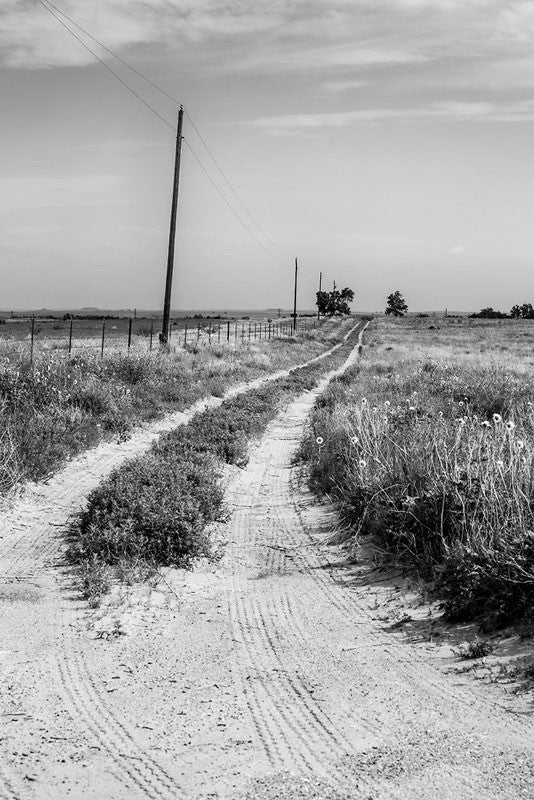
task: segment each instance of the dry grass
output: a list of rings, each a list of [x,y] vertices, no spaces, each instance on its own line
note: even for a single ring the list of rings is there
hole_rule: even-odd
[[[55,471],[66,459],[108,437],[125,436],[138,423],[162,416],[166,412],[183,409],[203,396],[221,396],[231,385],[302,362],[322,352],[341,336],[348,323],[327,322],[318,329],[295,338],[246,343],[235,348],[197,344],[173,353],[132,351],[129,355],[117,353],[100,358],[95,350],[69,357],[65,353],[40,351],[31,364],[27,359],[0,358],[0,492],[4,492],[21,479],[39,480]]]
[[[339,499],[343,513],[353,527],[355,540],[362,535],[372,535],[377,553],[412,565],[423,577],[436,583],[450,618],[465,619],[480,615],[494,615],[496,624],[518,619],[529,613],[534,603],[534,394],[531,367],[520,357],[534,345],[534,327],[529,322],[505,324],[439,320],[440,330],[429,328],[430,320],[375,320],[363,364],[328,389],[315,410],[312,430],[302,451],[311,462],[313,486]],[[490,341],[494,346],[490,353],[481,351]]]

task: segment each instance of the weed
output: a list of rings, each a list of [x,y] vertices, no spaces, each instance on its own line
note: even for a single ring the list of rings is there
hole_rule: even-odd
[[[495,646],[491,641],[477,637],[471,641],[460,644],[458,648],[453,649],[453,653],[458,657],[465,660],[477,659],[485,657],[493,652]]]
[[[287,399],[313,386],[320,375],[342,361],[353,344],[348,342],[336,352],[332,359],[297,369],[269,385],[224,401],[219,407],[197,414],[190,423],[160,437],[148,454],[131,460],[115,471],[89,496],[86,509],[73,518],[68,535],[67,557],[80,571],[87,584],[86,596],[93,599],[98,593],[99,566],[112,567],[115,577],[130,581],[132,570],[154,570],[163,565],[190,568],[198,557],[215,557],[207,530],[211,522],[224,518],[223,493],[219,480],[220,462],[244,467],[247,461],[249,439],[259,436]]]
[[[308,434],[300,450],[300,457],[309,463],[311,487],[334,498],[339,504],[343,522],[352,526],[354,542],[364,534],[372,538],[378,557],[411,566],[421,577],[434,583],[449,620],[466,620],[483,616],[489,629],[528,617],[534,606],[534,411],[532,386],[520,367],[482,361],[437,346],[432,361],[426,339],[424,356],[409,340],[415,331],[431,336],[413,320],[401,328],[397,323],[376,323],[376,353],[331,385],[317,403]],[[398,337],[396,354],[388,355],[380,338],[386,329]],[[400,361],[397,350],[405,355]]]

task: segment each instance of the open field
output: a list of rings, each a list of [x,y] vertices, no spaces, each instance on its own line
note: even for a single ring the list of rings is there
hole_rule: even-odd
[[[282,338],[238,341],[236,346],[230,348],[223,345],[204,346],[202,340],[166,353],[156,350],[150,352],[110,353],[102,360],[97,351],[71,355],[51,351],[36,352],[33,363],[6,358],[0,361],[0,413],[3,421],[0,436],[0,490],[6,491],[23,479],[38,480],[52,473],[66,459],[106,438],[127,436],[135,425],[161,416],[165,413],[182,409],[204,396],[221,396],[230,385],[302,362],[320,353],[340,338],[348,323],[326,321],[317,329]]]
[[[310,433],[301,451],[311,464],[312,486],[338,500],[355,552],[359,542],[371,539],[377,561],[400,563],[415,571],[443,601],[447,618],[460,621],[480,618],[488,631],[514,622],[531,625],[534,599],[534,328],[530,322],[490,322],[450,319],[437,323],[413,318],[398,320],[383,319],[374,320],[364,361],[332,386],[315,409]]]
[[[76,353],[107,355],[119,352],[150,352],[158,346],[158,337],[161,330],[161,318],[116,316],[101,317],[96,316],[68,318],[47,316],[25,317],[4,317],[0,329],[0,359],[7,358],[20,362],[51,353],[67,356]],[[290,316],[269,316],[265,311],[236,316],[214,314],[170,318],[169,345],[172,352],[189,344],[239,346],[247,342],[284,337],[293,335],[293,322]],[[318,323],[314,314],[297,317],[297,333],[304,333],[316,327]]]
[[[328,353],[323,362],[264,386],[233,387],[234,397],[200,404],[136,432],[125,442],[104,442],[68,463],[45,483],[32,486],[3,511],[0,538],[0,610],[4,612],[0,661],[0,710],[5,721],[0,742],[0,795],[8,800],[87,800],[104,797],[114,800],[310,800],[507,800],[530,800],[534,788],[533,723],[526,695],[503,694],[501,686],[466,680],[450,642],[434,645],[435,626],[422,607],[410,637],[406,637],[397,574],[381,570],[362,552],[354,564],[340,546],[327,544],[339,521],[332,504],[318,502],[307,488],[296,455],[315,401],[330,402],[329,380],[349,387],[359,358],[361,336],[354,347]],[[195,558],[192,569],[176,568],[172,557],[150,576],[116,576],[98,608],[91,608],[79,593],[65,550],[65,536],[74,514],[109,552],[127,543],[163,545],[176,542],[197,485],[197,508],[208,511],[223,499],[228,511],[205,532],[217,546],[219,558]],[[154,504],[136,478],[159,457],[160,470],[179,483],[183,472],[196,481],[182,505],[162,494]],[[149,542],[150,518],[130,526],[127,517],[143,511],[164,523]],[[208,474],[193,474],[205,459],[225,479],[217,487]],[[193,462],[185,470],[184,454]]]

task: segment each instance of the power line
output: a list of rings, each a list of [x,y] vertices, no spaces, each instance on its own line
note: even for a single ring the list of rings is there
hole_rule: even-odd
[[[227,206],[244,228],[271,258],[283,266],[288,268],[288,265],[272,253],[248,226],[228,200],[218,185],[214,180],[192,147],[188,140],[184,138],[184,142],[187,146],[200,167],[207,177],[210,182],[219,194]]]
[[[289,257],[293,256],[278,245],[265,231],[260,225],[242,200],[233,186],[223,171],[208,145],[204,139],[190,115],[186,110],[186,115],[200,140],[220,174],[246,213],[249,218],[268,241],[282,253]]]
[[[69,33],[110,73],[132,94],[150,111],[164,123],[168,127],[174,130],[174,126],[169,122],[141,96],[130,86],[93,50],[70,28],[63,21],[55,12],[52,8],[47,5],[43,0],[36,0],[50,15],[54,17],[59,24]]]
[[[62,20],[58,14],[66,19],[109,54],[166,97],[181,106],[177,100],[145,75],[131,65],[102,43],[65,13],[48,0],[36,0],[62,27],[133,95],[150,111],[174,132],[174,126],[155,109],[119,75]],[[231,204],[189,143],[184,137],[184,140],[195,159],[225,203],[242,226],[270,257],[283,266],[288,266],[271,252],[249,227]],[[196,133],[222,177],[251,220],[262,234],[269,241],[281,252],[289,256],[290,254],[280,248],[262,228],[248,209],[224,173],[191,117],[186,110],[187,117]]]
[[[261,233],[275,248],[288,257],[293,256],[278,245],[262,227],[239,195],[235,188],[228,178],[186,108],[185,113],[194,130],[218,171],[248,217]],[[110,55],[167,98],[178,105],[183,104],[156,83],[100,41],[82,26],[51,2],[46,0],[46,5],[66,19]],[[38,0],[43,6],[45,0]]]
[[[46,4],[56,12],[66,19],[109,54],[141,78],[166,97],[177,105],[182,105],[182,103],[163,89],[144,74],[138,70],[112,50],[105,45],[63,11],[53,4],[50,0],[46,0]],[[42,0],[36,0],[42,4]]]

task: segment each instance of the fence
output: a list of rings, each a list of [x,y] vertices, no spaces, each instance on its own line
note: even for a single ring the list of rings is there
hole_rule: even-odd
[[[19,318],[7,320],[0,330],[0,352],[5,355],[9,353],[28,357],[32,360],[38,348],[42,350],[63,352],[69,355],[80,350],[98,352],[102,359],[107,351],[153,350],[159,347],[160,320],[124,318],[82,319],[61,320],[36,318],[26,319]],[[266,320],[206,320],[176,319],[171,321],[169,329],[169,345],[171,349],[197,344],[205,346],[222,345],[238,346],[247,342],[286,337],[307,332],[318,325],[317,318],[297,318],[295,327],[292,319]]]

